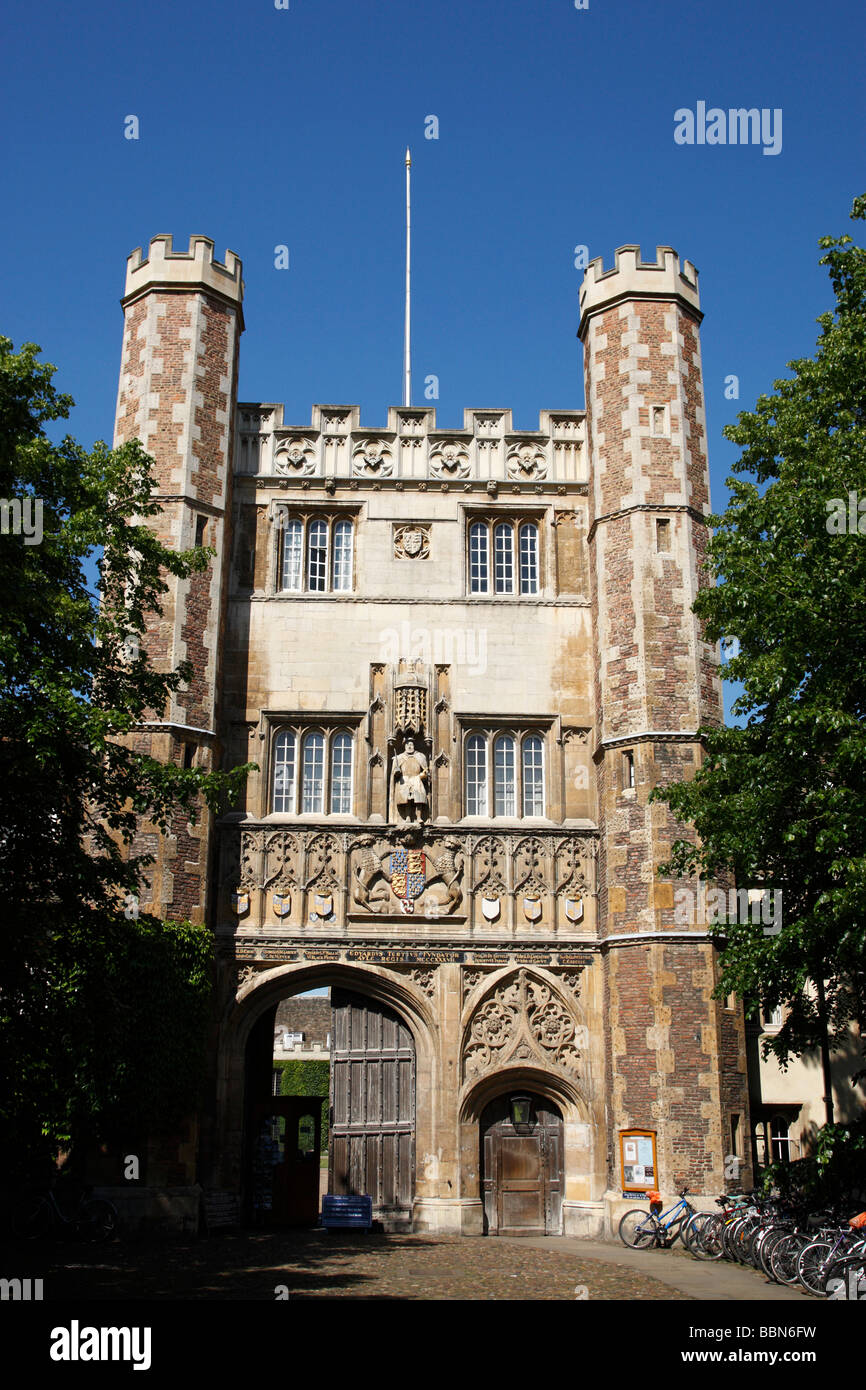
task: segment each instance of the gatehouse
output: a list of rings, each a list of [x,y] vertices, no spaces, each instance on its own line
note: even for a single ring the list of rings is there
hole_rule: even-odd
[[[271,1211],[286,1220],[310,1220],[318,1182],[333,1194],[368,1194],[384,1228],[472,1234],[597,1234],[653,1186],[714,1195],[724,1184],[726,1159],[749,1131],[743,1010],[713,998],[717,960],[706,922],[679,920],[672,884],[655,873],[680,831],[666,807],[648,802],[653,786],[692,775],[702,759],[698,728],[722,721],[718,656],[693,617],[710,512],[697,270],[665,246],[647,263],[633,246],[586,267],[576,327],[584,349],[585,405],[542,410],[536,430],[517,428],[508,408],[466,409],[461,426],[438,422],[433,407],[402,405],[372,424],[353,405],[313,405],[310,423],[286,423],[280,404],[236,400],[244,292],[239,257],[198,236],[181,252],[163,235],[128,259],[116,444],[137,437],[155,459],[161,515],[152,522],[168,545],[213,547],[209,571],[172,586],[146,643],[153,661],[192,661],[192,682],[135,734],[137,747],[185,766],[257,765],[240,806],[192,825],[178,813],[165,836],[143,824],[139,841],[156,855],[144,910],[206,923],[214,934],[217,974],[207,1088],[201,1112],[183,1136],[154,1138],[149,1154],[150,1185],[231,1194],[249,1212],[271,1166]],[[329,988],[332,1008],[327,1168],[320,1167],[323,1124],[314,1104],[271,1096],[274,1015],[282,999]]]

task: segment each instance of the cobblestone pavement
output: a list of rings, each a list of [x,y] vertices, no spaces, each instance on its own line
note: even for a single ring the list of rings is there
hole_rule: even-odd
[[[113,1243],[104,1246],[58,1245],[5,1247],[3,1264],[19,1276],[43,1277],[45,1301],[105,1299],[274,1301],[278,1286],[285,1286],[291,1299],[456,1300],[655,1300],[760,1299],[804,1296],[776,1289],[753,1270],[710,1267],[670,1252],[631,1252],[622,1247],[567,1239],[533,1240],[310,1232],[229,1232],[201,1240]]]
[[[312,1232],[220,1234],[206,1240],[124,1244],[48,1246],[41,1250],[17,1246],[14,1259],[3,1262],[22,1276],[44,1277],[44,1300],[89,1299],[202,1299],[274,1300],[277,1285],[286,1285],[290,1299],[332,1298],[422,1300],[573,1300],[582,1286],[594,1299],[688,1299],[688,1294],[668,1288],[656,1278],[557,1249],[552,1241],[541,1247],[519,1240]]]

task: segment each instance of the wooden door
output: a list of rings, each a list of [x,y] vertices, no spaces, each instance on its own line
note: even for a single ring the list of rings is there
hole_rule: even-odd
[[[529,1235],[560,1234],[563,1181],[562,1118],[551,1102],[533,1096],[529,1123],[515,1126],[512,1122],[510,1097],[504,1096],[491,1103],[484,1112],[481,1123],[482,1169],[482,1187],[486,1230],[491,1234],[510,1235]]]
[[[329,1154],[329,1193],[336,1195],[371,1195],[376,1219],[404,1225],[410,1219],[414,1192],[415,1055],[411,1032],[394,1012],[366,997],[336,988],[332,989],[331,1118]]]

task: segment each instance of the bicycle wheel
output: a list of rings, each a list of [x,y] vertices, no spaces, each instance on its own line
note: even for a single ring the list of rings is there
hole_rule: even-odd
[[[829,1241],[812,1241],[800,1251],[797,1261],[797,1273],[799,1281],[807,1292],[820,1297],[826,1296],[824,1288],[830,1256],[834,1247]]]
[[[700,1258],[700,1250],[703,1229],[716,1218],[714,1213],[706,1212],[696,1212],[689,1219],[685,1225],[682,1236],[685,1247],[693,1255]]]
[[[825,1295],[829,1300],[866,1301],[866,1257],[861,1253],[847,1255],[833,1262],[828,1269],[824,1289]]]
[[[770,1260],[774,1278],[779,1282],[792,1286],[798,1282],[797,1267],[797,1262],[801,1249],[810,1242],[804,1235],[792,1233],[783,1237],[776,1245]]]
[[[724,1227],[724,1219],[721,1215],[713,1213],[709,1222],[701,1228],[700,1241],[693,1252],[699,1258],[709,1260],[720,1260],[724,1253],[723,1235]]]
[[[95,1241],[109,1239],[114,1233],[117,1223],[117,1211],[111,1203],[103,1199],[91,1199],[82,1203],[77,1223],[82,1236],[86,1239]]]
[[[630,1248],[637,1249],[646,1248],[655,1243],[657,1236],[657,1228],[654,1218],[646,1210],[638,1209],[633,1209],[626,1212],[619,1223],[619,1234],[624,1244]]]
[[[787,1225],[782,1227],[772,1227],[768,1230],[760,1244],[759,1254],[760,1266],[767,1278],[775,1281],[775,1276],[772,1271],[771,1258],[777,1244],[785,1236],[790,1234],[790,1229]]]
[[[24,1239],[36,1239],[46,1235],[51,1225],[51,1212],[49,1204],[43,1195],[35,1195],[21,1200],[12,1216],[11,1227],[14,1236]]]

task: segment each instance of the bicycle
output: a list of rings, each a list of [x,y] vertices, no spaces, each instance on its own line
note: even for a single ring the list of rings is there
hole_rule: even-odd
[[[91,1188],[82,1189],[72,1215],[66,1216],[57,1201],[53,1183],[45,1192],[27,1194],[20,1201],[12,1216],[11,1227],[13,1235],[22,1239],[37,1239],[45,1236],[53,1227],[78,1238],[95,1241],[109,1239],[115,1231],[118,1218],[116,1208],[108,1200],[91,1198]]]
[[[801,1250],[797,1262],[798,1279],[806,1291],[819,1297],[827,1297],[826,1284],[830,1266],[843,1258],[859,1256],[862,1262],[866,1242],[860,1232],[866,1221],[866,1214],[861,1214],[835,1230],[827,1229],[826,1238],[813,1240]]]
[[[648,1211],[643,1209],[631,1209],[624,1214],[620,1221],[618,1229],[620,1237],[627,1248],[640,1249],[651,1247],[670,1248],[679,1237],[688,1248],[686,1232],[695,1218],[701,1214],[685,1199],[689,1189],[685,1186],[680,1193],[678,1202],[666,1212],[661,1211],[662,1201],[658,1194],[650,1192],[650,1207]]]

